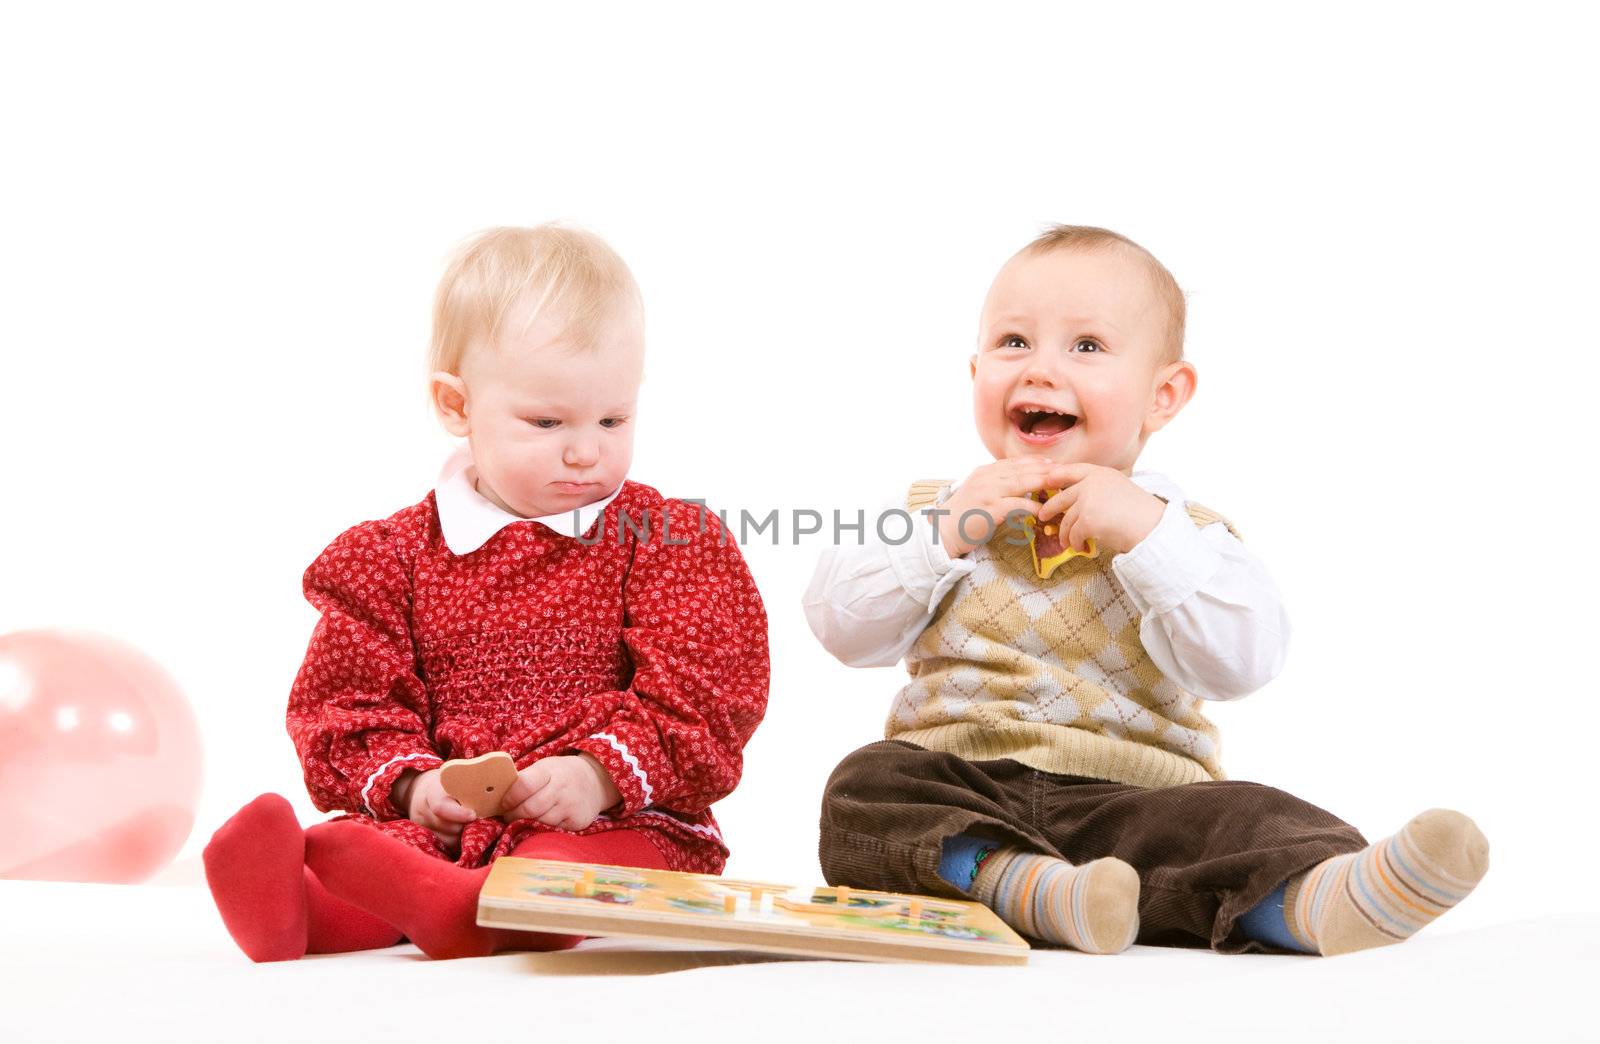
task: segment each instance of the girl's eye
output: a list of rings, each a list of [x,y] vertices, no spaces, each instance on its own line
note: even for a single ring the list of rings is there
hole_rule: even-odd
[[[1082,338],[1074,346],[1075,350],[1085,345],[1089,345],[1098,351],[1104,351],[1103,347],[1098,344],[1098,342],[1091,338]]]
[[[547,430],[554,428],[559,424],[559,421],[549,418],[534,418],[528,422],[539,428]]]
[[[604,428],[616,428],[622,426],[625,422],[627,418],[615,417],[601,419],[601,424]]]
[[[1027,341],[1018,335],[1007,335],[1000,340],[999,346],[1003,348],[1027,348]]]

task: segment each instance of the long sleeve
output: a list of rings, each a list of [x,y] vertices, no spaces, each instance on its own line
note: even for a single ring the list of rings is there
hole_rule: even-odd
[[[830,653],[846,665],[860,667],[891,666],[901,659],[927,625],[944,595],[974,566],[966,557],[952,558],[938,542],[927,515],[915,512],[910,538],[898,543],[887,542],[879,531],[875,520],[903,507],[903,501],[884,505],[868,524],[861,544],[834,546],[823,550],[803,599],[803,610],[812,632]],[[883,526],[890,536],[900,536],[901,523],[890,521]],[[948,498],[952,485],[935,500],[935,508]]]
[[[1280,672],[1286,657],[1290,630],[1280,593],[1262,565],[1220,521],[1197,527],[1178,496],[1171,499],[1155,529],[1137,546],[1113,559],[1112,568],[1141,614],[1140,640],[1156,665],[1179,686],[1197,696],[1213,700],[1236,700],[1261,688]]]
[[[406,769],[425,770],[443,764],[430,740],[427,694],[418,673],[410,630],[411,588],[386,522],[366,522],[347,530],[323,551],[303,575],[305,598],[322,613],[289,696],[287,727],[301,761],[308,791],[318,809],[369,813],[379,819],[404,818],[390,801],[390,789]]]
[[[742,773],[742,751],[766,711],[770,670],[767,621],[760,595],[733,538],[713,514],[683,501],[667,502],[667,530],[659,531],[661,512],[650,511],[652,536],[639,542],[624,589],[625,615],[622,639],[635,668],[627,689],[596,693],[590,699],[596,723],[589,736],[570,745],[572,750],[592,754],[610,775],[622,796],[621,815],[628,815],[650,806],[683,813],[698,813],[733,790]]]

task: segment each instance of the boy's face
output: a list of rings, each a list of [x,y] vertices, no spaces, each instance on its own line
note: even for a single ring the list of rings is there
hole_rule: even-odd
[[[623,480],[631,464],[637,394],[642,377],[643,333],[641,317],[631,310],[607,320],[592,349],[575,348],[549,316],[525,328],[525,307],[516,306],[507,314],[506,335],[498,347],[474,343],[461,364],[463,415],[458,428],[445,416],[445,427],[468,438],[478,475],[478,492],[507,511],[527,518],[565,513],[608,496]]]
[[[971,358],[977,431],[995,459],[1042,454],[1058,461],[1093,463],[1130,472],[1148,434],[1164,425],[1193,391],[1193,367],[1183,362],[1158,367],[1168,317],[1141,261],[1123,248],[1103,247],[1014,256],[997,275],[983,307],[977,353]],[[1187,391],[1174,391],[1168,380],[1177,370],[1187,370]]]

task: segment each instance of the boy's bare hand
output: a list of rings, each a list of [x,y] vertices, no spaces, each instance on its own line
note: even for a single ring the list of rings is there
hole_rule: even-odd
[[[987,542],[1014,511],[1036,516],[1041,505],[1028,494],[1044,488],[1051,469],[1061,467],[1043,455],[1002,459],[975,469],[939,508],[951,512],[939,518],[939,541],[951,557],[960,556]]]
[[[1098,547],[1117,553],[1127,552],[1140,543],[1158,524],[1165,510],[1164,502],[1135,483],[1119,469],[1085,463],[1055,464],[1043,485],[1061,490],[1043,505],[1037,516],[1042,523],[1060,515],[1059,530],[1064,546],[1086,551],[1088,539],[1094,539]]]
[[[408,818],[432,832],[448,850],[457,850],[463,826],[477,818],[474,813],[446,793],[440,781],[440,768],[435,768],[419,773],[406,773],[396,785],[397,790],[404,790],[401,795]]]
[[[500,816],[508,822],[518,819],[532,819],[567,831],[579,831],[590,825],[600,813],[620,801],[622,797],[608,774],[598,761],[588,754],[546,757],[521,770],[506,794],[506,805]]]

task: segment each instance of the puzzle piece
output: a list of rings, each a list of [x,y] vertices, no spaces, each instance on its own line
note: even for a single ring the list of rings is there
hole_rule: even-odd
[[[446,762],[440,769],[440,783],[450,796],[471,810],[480,818],[492,817],[500,812],[507,791],[517,778],[515,763],[509,754],[502,752],[492,752],[473,759],[459,759]]]
[[[1087,541],[1087,550],[1078,550],[1066,544],[1059,528],[1059,517],[1052,522],[1040,523],[1032,516],[1024,516],[1023,521],[1028,530],[1028,535],[1035,571],[1040,579],[1048,579],[1057,567],[1075,557],[1095,558],[1099,550],[1093,539]],[[1034,499],[1042,503],[1058,493],[1060,489],[1046,489],[1030,494]]]

